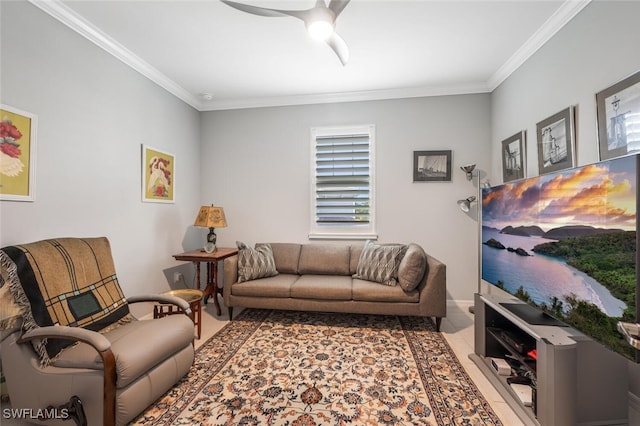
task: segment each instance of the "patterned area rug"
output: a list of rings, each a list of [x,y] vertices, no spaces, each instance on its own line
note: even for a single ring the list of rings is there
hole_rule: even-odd
[[[132,423],[138,425],[286,425],[294,426],[338,425],[502,425],[498,418],[465,371],[442,335],[436,332],[429,318],[315,313],[247,309],[198,349],[193,367],[185,378]]]

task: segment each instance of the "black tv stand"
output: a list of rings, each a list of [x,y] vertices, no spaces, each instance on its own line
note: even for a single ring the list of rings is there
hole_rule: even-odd
[[[544,312],[526,303],[515,303],[501,302],[500,305],[527,323],[533,325],[559,326],[563,327],[567,327],[568,325]]]

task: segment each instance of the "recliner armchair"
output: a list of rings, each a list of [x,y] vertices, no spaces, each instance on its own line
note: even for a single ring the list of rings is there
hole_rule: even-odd
[[[125,298],[118,283],[108,240],[101,238],[63,238],[7,247],[0,250],[1,278],[0,287],[8,285],[11,292],[2,291],[2,338],[0,353],[12,408],[25,410],[12,412],[32,416],[39,413],[51,418],[44,424],[64,424],[65,410],[45,410],[49,407],[60,407],[77,397],[89,425],[124,425],[160,397],[187,373],[194,360],[194,324],[187,315],[172,315],[157,319],[139,320],[130,315],[129,304],[139,302],[173,303],[189,314],[188,302],[178,298],[164,295],[147,295]],[[22,420],[42,422],[34,417]]]

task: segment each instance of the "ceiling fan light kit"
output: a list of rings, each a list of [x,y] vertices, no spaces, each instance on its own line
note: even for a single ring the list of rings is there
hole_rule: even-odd
[[[349,55],[348,47],[344,41],[335,31],[335,22],[337,18],[349,2],[351,0],[331,0],[328,7],[323,0],[317,0],[316,4],[313,8],[305,10],[284,10],[265,8],[236,2],[229,0],[219,0],[229,6],[241,11],[259,16],[272,17],[290,16],[300,19],[304,22],[308,32],[311,37],[317,40],[325,41],[328,45],[336,54],[343,65],[346,65]]]
[[[321,20],[311,22],[307,25],[307,29],[310,35],[313,39],[321,41],[327,41],[335,29],[332,23]]]

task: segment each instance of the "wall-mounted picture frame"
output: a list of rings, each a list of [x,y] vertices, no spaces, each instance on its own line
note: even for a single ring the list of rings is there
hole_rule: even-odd
[[[605,160],[629,154],[640,152],[640,137],[637,130],[640,126],[640,70],[634,74],[596,94],[596,102],[599,150],[600,160]]]
[[[503,178],[503,182],[507,182],[524,178],[525,174],[526,132],[527,131],[523,130],[502,141],[502,156]]]
[[[142,147],[142,202],[168,203],[175,203],[175,157],[174,155],[143,144]]]
[[[570,106],[537,123],[536,127],[537,131],[538,162],[539,174],[542,175],[551,172],[567,169],[574,166],[575,154],[574,107]]]
[[[0,104],[0,200],[35,202],[35,185],[37,115],[6,105]]]
[[[413,181],[416,182],[447,182],[451,181],[451,174],[452,154],[452,150],[431,150],[427,151],[414,151],[413,160]]]

